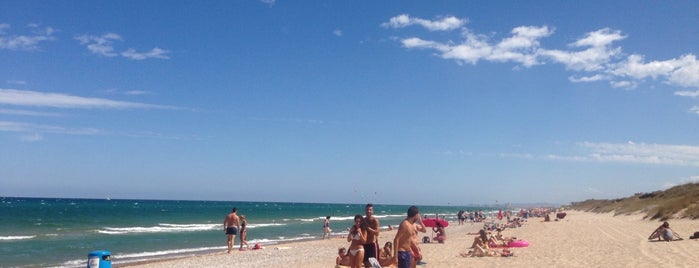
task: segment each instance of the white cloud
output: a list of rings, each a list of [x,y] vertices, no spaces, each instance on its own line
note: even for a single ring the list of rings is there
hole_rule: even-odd
[[[621,54],[621,48],[615,48],[611,47],[613,42],[622,40],[626,38],[620,31],[612,30],[608,28],[604,28],[593,32],[588,33],[582,38],[570,44],[571,47],[578,48],[587,48],[579,51],[541,49],[538,53],[541,56],[549,59],[556,63],[560,63],[565,65],[567,69],[577,71],[600,71],[605,69],[607,64],[614,58]]]
[[[339,37],[343,36],[343,32],[341,30],[337,29],[333,31],[333,34]]]
[[[100,98],[90,98],[57,93],[48,93],[33,91],[9,89],[0,89],[0,104],[23,106],[62,108],[107,109],[173,109],[175,107],[148,104],[133,102],[118,101]]]
[[[35,134],[29,134],[21,136],[21,140],[27,142],[36,142],[41,141],[43,140],[43,136],[37,133],[33,133]]]
[[[402,28],[414,25],[419,25],[431,30],[450,30],[461,28],[461,42],[429,40],[416,36],[398,39],[404,48],[415,49],[434,50],[439,57],[454,60],[459,64],[467,63],[476,64],[480,61],[501,62],[513,62],[525,67],[553,63],[563,64],[567,70],[579,73],[568,78],[573,83],[609,80],[611,87],[632,89],[637,87],[647,79],[661,82],[673,86],[699,89],[699,61],[694,54],[686,54],[674,59],[645,62],[643,54],[632,54],[624,58],[621,47],[614,47],[614,43],[628,38],[619,30],[604,28],[587,33],[568,45],[567,49],[551,49],[542,47],[540,40],[553,34],[554,30],[547,26],[521,26],[511,29],[510,36],[493,43],[488,36],[478,34],[464,27],[468,20],[449,17],[434,21],[411,17],[405,13],[394,17],[381,25],[387,28]],[[699,97],[699,90],[695,91],[676,91],[674,95],[688,97]],[[696,109],[692,108],[692,112],[697,113]]]
[[[650,144],[629,142],[620,144],[584,142],[581,146],[591,151],[590,158],[597,161],[606,162],[620,162],[637,163],[690,166],[699,166],[699,146],[681,145]]]
[[[406,14],[401,14],[390,19],[389,21],[382,24],[383,27],[392,28],[402,28],[414,25],[418,25],[423,27],[431,31],[448,31],[458,29],[465,25],[468,21],[464,19],[460,19],[452,16],[445,17],[438,20],[429,20],[418,18],[413,18]]]
[[[168,59],[170,59],[168,55],[171,51],[161,49],[161,48],[156,47],[151,50],[151,51],[143,53],[136,52],[135,50],[130,48],[126,51],[125,51],[120,54],[124,57],[135,60],[143,60],[151,58]]]
[[[632,89],[637,87],[637,83],[632,81],[610,81],[610,85],[614,88],[625,88]]]
[[[622,35],[620,31],[616,30],[612,30],[608,28],[604,28],[596,31],[588,33],[584,38],[578,40],[571,45],[575,47],[602,47],[611,45],[613,42],[625,39],[627,36]]]
[[[573,155],[569,156],[553,155],[548,155],[546,159],[553,160],[582,162],[622,163],[661,165],[692,166],[699,167],[699,146],[683,145],[651,144],[629,142],[625,143],[611,143],[583,142],[578,144],[583,149],[588,153],[584,155]]]
[[[114,41],[123,41],[122,37],[115,33],[108,33],[100,36],[90,35],[81,35],[74,38],[79,41],[81,45],[85,45],[88,50],[94,54],[95,54],[107,57],[113,57],[120,56],[134,60],[143,60],[151,58],[168,59],[170,51],[156,47],[147,52],[138,52],[134,49],[130,48],[120,53],[114,50]]]
[[[26,27],[32,29],[32,35],[15,35],[7,36],[7,33],[11,26],[5,22],[0,25],[0,49],[31,51],[39,49],[39,44],[43,42],[55,40],[53,36],[55,30],[50,27],[41,28],[35,24],[31,24]]]
[[[276,2],[276,0],[258,0],[261,2],[268,5],[273,6]]]
[[[596,81],[605,80],[609,78],[605,76],[600,74],[596,74],[591,76],[575,77],[573,76],[569,77],[569,79],[570,81],[575,83],[582,82],[592,82]]]
[[[34,116],[53,117],[60,116],[60,114],[56,113],[45,112],[41,112],[25,110],[5,109],[0,109],[0,114],[14,115],[29,116]]]
[[[690,108],[690,112],[695,114],[699,115],[699,106],[694,106]]]
[[[120,35],[113,33],[108,33],[101,36],[87,35],[83,35],[75,37],[82,45],[86,45],[87,49],[94,54],[109,57],[114,57],[119,54],[114,51],[113,42],[116,41],[123,41]]]
[[[57,126],[46,125],[27,123],[7,121],[0,121],[0,131],[13,132],[45,133],[65,134],[80,135],[90,135],[103,134],[104,132],[97,129],[91,128],[68,128]]]
[[[552,35],[554,31],[546,26],[539,27],[531,26],[520,26],[511,31],[512,36],[504,39],[495,46],[492,52],[488,57],[489,60],[503,62],[510,61],[520,63],[527,67],[535,65],[539,63],[535,52],[540,46],[539,39]]]
[[[691,97],[694,98],[699,97],[699,90],[695,91],[678,91],[674,92],[674,95],[687,97]]]

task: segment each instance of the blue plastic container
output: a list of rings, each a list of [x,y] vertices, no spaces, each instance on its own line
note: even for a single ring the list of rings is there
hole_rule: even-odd
[[[94,251],[89,253],[88,255],[88,259],[87,268],[111,268],[111,251],[102,250],[100,251]]]

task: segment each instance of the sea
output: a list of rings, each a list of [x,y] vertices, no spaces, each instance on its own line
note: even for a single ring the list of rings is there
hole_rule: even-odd
[[[222,201],[131,200],[118,199],[72,199],[0,197],[0,267],[86,267],[89,252],[104,250],[111,252],[112,265],[118,266],[131,263],[226,251],[226,238],[222,226],[224,218],[234,207],[238,207],[238,214],[246,216],[248,223],[247,241],[251,246],[257,244],[268,247],[293,241],[322,239],[323,223],[326,216],[331,216],[330,223],[334,235],[344,235],[352,224],[354,215],[364,213],[365,204],[335,204],[313,203]],[[374,204],[374,215],[380,219],[382,227],[398,225],[405,217],[409,205],[390,205]],[[422,213],[437,214],[451,221],[455,220],[459,210],[477,210],[486,208],[445,206],[418,206]],[[236,239],[236,249],[240,242]]]

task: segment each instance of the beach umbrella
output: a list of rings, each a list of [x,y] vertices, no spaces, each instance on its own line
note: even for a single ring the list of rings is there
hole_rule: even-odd
[[[437,227],[437,222],[439,222],[442,226],[443,227],[448,227],[449,224],[448,221],[442,219],[432,218],[426,218],[428,219],[423,219],[422,221],[426,228],[427,227]]]

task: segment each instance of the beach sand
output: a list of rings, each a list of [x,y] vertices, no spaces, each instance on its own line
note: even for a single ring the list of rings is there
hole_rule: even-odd
[[[467,251],[473,241],[474,233],[483,227],[482,223],[459,225],[454,221],[446,228],[448,239],[444,244],[433,243],[421,244],[425,264],[417,267],[465,267],[469,266],[484,267],[697,267],[699,263],[699,240],[688,239],[695,231],[699,231],[699,221],[681,219],[669,221],[671,228],[681,235],[684,240],[669,242],[652,242],[647,240],[648,235],[662,222],[643,220],[641,215],[619,216],[573,211],[568,211],[566,219],[559,221],[543,222],[543,218],[531,218],[519,228],[506,229],[502,234],[506,236],[515,236],[529,241],[530,246],[525,248],[512,248],[515,255],[511,257],[460,257],[459,253]],[[263,250],[237,251],[233,254],[219,253],[134,265],[130,267],[150,268],[169,267],[294,267],[325,268],[334,267],[338,247],[347,247],[349,243],[344,238],[336,237],[328,240],[318,240],[267,246]],[[379,242],[381,246],[387,241],[392,241],[395,234],[395,231],[382,231]],[[419,236],[432,235],[432,231],[426,233]]]

